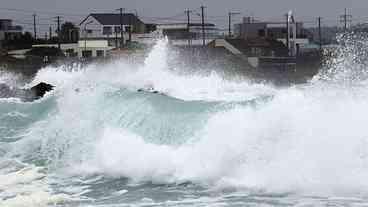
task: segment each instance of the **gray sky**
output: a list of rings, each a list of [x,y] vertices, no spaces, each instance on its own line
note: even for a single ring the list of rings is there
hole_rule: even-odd
[[[234,21],[240,21],[240,16],[253,16],[259,19],[266,20],[281,20],[283,14],[290,10],[294,11],[297,20],[308,21],[312,26],[318,16],[323,16],[325,24],[338,24],[338,16],[342,14],[345,7],[353,16],[355,22],[363,22],[368,21],[368,0],[82,0],[1,0],[0,9],[0,18],[12,18],[16,19],[18,24],[24,23],[26,28],[31,28],[32,14],[30,11],[36,11],[38,15],[41,32],[42,33],[47,24],[52,24],[51,17],[60,13],[64,14],[64,20],[70,20],[77,23],[89,12],[114,12],[114,8],[124,7],[129,11],[137,10],[139,16],[143,17],[147,21],[160,20],[159,17],[172,17],[166,21],[185,21],[184,10],[188,8],[191,9],[198,9],[202,4],[206,6],[206,13],[208,21],[216,23],[222,27],[227,24],[227,13],[231,10],[243,13],[234,19]],[[4,8],[11,9],[27,10],[25,11],[14,11],[4,10]],[[193,13],[193,20],[198,17]]]

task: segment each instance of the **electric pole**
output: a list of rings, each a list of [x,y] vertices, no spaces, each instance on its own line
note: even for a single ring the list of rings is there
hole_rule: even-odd
[[[129,14],[129,42],[131,42],[132,34],[132,15]]]
[[[232,17],[233,15],[237,15],[241,13],[237,12],[229,12],[228,15],[228,25],[229,23],[228,28],[228,35],[230,39],[232,35],[231,24],[232,26]]]
[[[33,14],[33,20],[34,34],[34,40],[37,40],[37,36],[36,21],[36,14]]]
[[[289,14],[286,14],[286,45],[289,53],[290,48],[289,46],[290,38],[289,33],[290,35],[289,31],[290,33],[289,22]]]
[[[204,46],[206,45],[205,40],[205,30],[204,15],[204,11],[205,7],[203,6],[201,6],[201,12],[202,26],[202,32],[203,46]]]
[[[138,20],[139,18],[137,9],[134,9],[136,18],[134,20],[134,28],[133,32],[135,29],[135,32],[139,32],[141,30],[137,28],[139,27],[138,26],[137,23],[138,25]]]
[[[115,28],[115,46],[117,49],[119,44],[118,43],[118,32]]]
[[[53,39],[52,38],[52,27],[50,25],[49,30],[49,40]]]
[[[189,47],[191,40],[190,25],[190,14],[192,11],[188,9],[189,10],[185,10],[185,12],[187,16],[187,31],[188,45]]]
[[[120,49],[122,49],[124,44],[124,40],[123,29],[123,12],[124,8],[120,8],[118,9],[120,12],[120,36],[121,34],[120,43]]]
[[[321,52],[322,50],[322,38],[321,23],[321,19],[323,18],[319,17],[318,18],[318,27],[319,41],[319,48]]]
[[[61,40],[59,39],[61,39],[60,34],[61,33],[60,26],[60,16],[57,16],[57,25],[58,25],[57,29],[58,43],[58,48],[61,49],[61,45],[59,44],[61,44]]]
[[[350,15],[347,13],[347,9],[345,7],[345,10],[344,15],[340,15],[340,22],[344,24],[344,29],[345,33],[347,31],[348,23],[350,24],[352,21],[352,15]]]

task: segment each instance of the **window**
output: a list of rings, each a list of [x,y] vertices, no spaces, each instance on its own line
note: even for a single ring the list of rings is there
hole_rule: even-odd
[[[111,35],[112,33],[112,27],[108,26],[104,26],[103,29],[103,35]]]
[[[92,57],[92,51],[90,50],[85,50],[83,51],[82,52],[82,57],[87,58]]]
[[[130,26],[126,26],[125,29],[125,31],[129,32],[131,28]]]
[[[104,51],[102,50],[97,50],[96,52],[96,56],[99,57],[103,57],[104,55]]]
[[[120,26],[115,26],[114,29],[115,34],[116,33],[120,33]]]
[[[77,53],[73,50],[75,49],[67,49],[66,52],[67,56],[72,57],[76,57],[77,55]]]

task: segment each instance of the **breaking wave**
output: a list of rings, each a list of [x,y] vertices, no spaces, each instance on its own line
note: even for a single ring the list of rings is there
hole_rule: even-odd
[[[4,172],[0,176],[31,179],[30,185],[50,186],[52,182],[61,182],[59,177],[84,177],[100,175],[111,179],[125,178],[134,183],[176,184],[191,183],[208,188],[221,189],[228,188],[251,192],[327,196],[348,196],[363,197],[368,195],[368,143],[367,122],[368,94],[366,78],[366,54],[362,45],[366,45],[366,39],[354,34],[347,37],[319,74],[306,84],[280,88],[264,83],[254,83],[245,77],[225,78],[216,72],[206,73],[179,74],[168,66],[167,61],[170,52],[167,47],[167,40],[159,40],[142,65],[133,65],[120,60],[105,65],[96,64],[70,71],[50,67],[42,69],[31,84],[43,81],[55,85],[57,89],[36,103],[16,103],[2,100],[0,104],[1,116],[0,129],[11,131],[0,137],[0,153],[8,160],[16,159],[33,167]],[[54,187],[40,192],[24,190],[22,195],[48,195],[47,205],[60,199],[70,200],[83,193],[79,191],[74,194]],[[15,202],[10,199],[25,199],[11,189],[19,190],[18,183],[0,182],[0,189],[13,195],[8,197],[0,190],[0,198],[5,202]],[[157,94],[136,90],[151,87],[161,93]]]

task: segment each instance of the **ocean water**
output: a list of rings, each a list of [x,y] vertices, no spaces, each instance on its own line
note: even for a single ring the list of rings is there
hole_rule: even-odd
[[[348,37],[342,37],[341,45],[326,62],[320,73],[306,84],[283,87],[277,87],[267,83],[256,83],[244,77],[224,77],[218,69],[184,73],[179,68],[171,69],[167,63],[170,53],[166,40],[159,40],[142,64],[134,64],[121,60],[102,65],[92,65],[68,69],[48,67],[40,70],[33,81],[25,85],[19,82],[20,78],[10,73],[1,73],[0,82],[27,88],[42,81],[55,85],[57,89],[42,99],[31,103],[23,103],[16,99],[0,99],[0,206],[70,206],[93,207],[148,206],[368,206],[368,87],[365,55],[366,39],[352,35]],[[162,93],[136,92],[139,88],[153,87]]]

